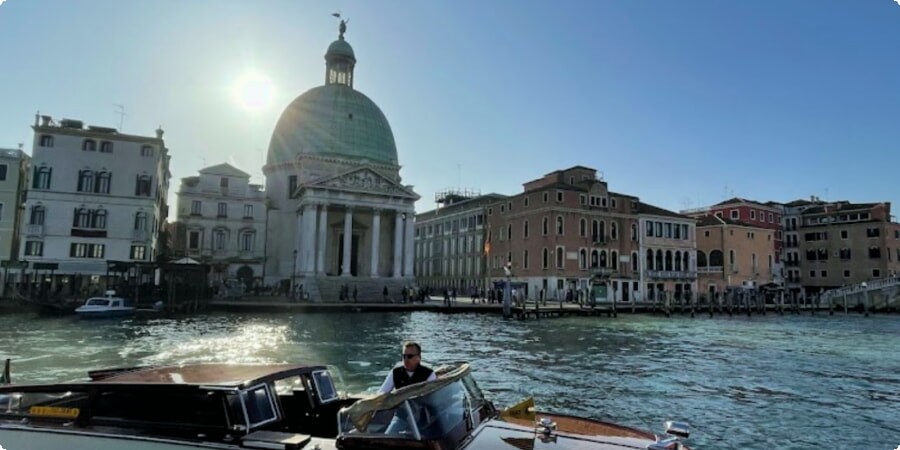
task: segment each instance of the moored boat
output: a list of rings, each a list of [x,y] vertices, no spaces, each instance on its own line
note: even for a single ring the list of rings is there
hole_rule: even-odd
[[[687,431],[685,426],[671,425],[668,431],[674,435],[662,439],[651,433],[584,418],[535,412],[530,401],[500,412],[481,394],[467,363],[438,370],[438,380],[409,386],[390,393],[364,398],[341,395],[325,365],[253,365],[209,364],[197,365],[104,370],[90,373],[92,381],[67,384],[0,386],[0,434],[4,447],[42,450],[65,448],[74,450],[103,449],[178,450],[204,448],[229,449],[248,448],[293,450],[298,449],[428,449],[432,450],[525,449],[553,447],[559,449],[680,449]]]
[[[75,309],[75,314],[83,318],[99,318],[125,316],[134,314],[136,310],[125,298],[115,296],[115,291],[107,291],[105,297],[92,297],[87,299],[83,305]]]

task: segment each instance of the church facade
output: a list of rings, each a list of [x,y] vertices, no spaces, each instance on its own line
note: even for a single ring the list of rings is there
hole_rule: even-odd
[[[287,286],[314,301],[338,301],[342,289],[348,293],[355,290],[360,301],[384,300],[385,288],[389,298],[398,298],[402,287],[414,284],[414,203],[419,197],[411,187],[402,184],[395,142],[387,119],[375,103],[353,87],[356,58],[353,50],[342,34],[326,51],[326,79],[324,85],[313,88],[296,98],[283,112],[272,135],[265,165],[268,225],[265,284]]]

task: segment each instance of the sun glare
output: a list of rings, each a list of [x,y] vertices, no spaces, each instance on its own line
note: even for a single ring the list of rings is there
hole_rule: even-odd
[[[245,75],[235,84],[234,93],[237,102],[247,109],[254,110],[259,110],[264,108],[270,103],[273,92],[273,86],[271,80],[267,77],[261,74],[254,72]]]

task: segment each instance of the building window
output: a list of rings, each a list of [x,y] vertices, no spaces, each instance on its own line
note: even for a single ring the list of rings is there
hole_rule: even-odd
[[[557,269],[564,269],[564,265],[565,251],[564,247],[558,246],[556,248],[556,265]]]
[[[94,172],[90,170],[83,170],[79,172],[77,191],[80,192],[94,192]]]
[[[587,199],[586,195],[582,194],[580,194],[579,197],[579,201],[580,205],[586,205],[587,203]]]
[[[632,223],[631,226],[631,240],[633,241],[637,241],[637,225],[636,223]]]
[[[768,213],[768,219],[769,223],[774,223],[774,214],[772,213]]]
[[[523,253],[522,261],[522,265],[523,269],[528,270],[529,266],[528,250],[524,250]]]
[[[636,252],[632,252],[631,256],[631,260],[632,272],[634,274],[638,273],[639,269],[638,264],[639,264],[638,257],[638,253]]]
[[[147,230],[147,214],[143,212],[139,212],[135,214],[134,223],[134,230]]]
[[[82,148],[83,151],[96,151],[96,143],[95,141],[90,139],[86,139],[83,143]]]
[[[556,194],[557,200],[557,202],[561,202],[560,203],[564,201],[564,193],[559,191],[558,190]]]
[[[52,168],[44,166],[35,168],[33,184],[32,187],[36,189],[50,189],[51,183]]]
[[[226,242],[226,231],[219,229],[213,232],[213,250],[224,250]]]
[[[292,199],[295,195],[296,191],[298,187],[298,177],[295,175],[290,175],[288,178],[288,186],[287,197]]]
[[[5,181],[7,177],[8,166],[5,164],[0,164],[0,181]]]
[[[493,208],[488,208],[487,213],[488,216],[492,216],[493,210]]]
[[[201,208],[202,206],[201,201],[197,200],[193,200],[191,204],[191,215],[197,215],[197,216],[201,215]]]
[[[613,198],[609,201],[611,201],[611,207],[614,209],[618,208],[617,207],[617,200],[614,198]]]
[[[617,240],[618,238],[618,230],[617,223],[615,222],[611,222],[610,227],[610,232],[611,240]]]
[[[579,222],[579,236],[582,237],[586,237],[587,235],[587,223],[586,219],[582,218],[581,218]]]
[[[546,236],[547,235],[549,234],[549,221],[548,217],[543,217],[542,224],[542,234]]]
[[[243,232],[241,235],[241,251],[254,251],[255,232]]]
[[[77,208],[74,213],[73,222],[73,227],[86,229],[91,227],[91,211],[85,208]]]
[[[556,234],[559,235],[563,235],[564,233],[564,221],[562,216],[557,216],[556,219]]]
[[[524,220],[523,225],[523,238],[528,238],[529,236],[529,224],[528,220]]]
[[[251,219],[253,218],[253,205],[251,204],[246,204],[248,205],[244,205],[244,218]]]
[[[820,273],[821,278],[827,278],[827,270],[821,270]]]
[[[130,252],[130,260],[146,260],[146,246],[132,245]]]
[[[136,196],[144,196],[149,197],[151,196],[152,186],[151,182],[152,178],[147,175],[139,175],[136,180],[136,184],[135,193]]]
[[[153,157],[154,155],[154,150],[152,146],[146,145],[141,147],[141,149],[140,153],[142,157]]]
[[[870,238],[879,237],[880,235],[880,228],[867,228],[867,237]]]
[[[201,235],[200,231],[196,230],[193,230],[188,232],[188,247],[193,250],[200,249]]]
[[[549,201],[549,194],[548,192],[544,192],[543,195],[543,202],[545,203]]]
[[[845,269],[843,272],[843,276],[846,278],[850,278],[851,276],[851,271]]]
[[[506,210],[505,205],[501,204],[500,207],[500,212],[501,214],[505,212]]]
[[[53,136],[47,135],[42,135],[39,140],[39,146],[44,147],[53,147],[54,145],[54,140]]]
[[[108,141],[102,141],[100,145],[100,150],[98,151],[105,153],[112,153],[113,149],[113,143]]]
[[[654,233],[654,222],[650,221],[646,221],[648,222],[645,222],[646,234],[647,237],[653,237]]]
[[[509,240],[512,240],[512,226],[513,225],[509,224],[507,226],[507,234],[506,238]]]
[[[880,273],[880,269],[873,269],[872,272],[872,277],[874,278],[878,278],[881,276]]]
[[[525,197],[523,201],[523,203],[525,207],[529,206],[529,197]]]
[[[33,206],[31,211],[30,218],[30,224],[35,225],[43,225],[45,218],[45,207],[38,205],[37,206]]]
[[[83,258],[100,259],[104,258],[105,252],[105,244],[70,243],[70,257],[79,258]]]
[[[755,210],[751,210],[750,213],[750,219],[752,220],[756,220],[756,212]]]
[[[111,180],[111,173],[103,171],[96,174],[96,180],[94,186],[94,192],[107,194],[110,192]]]
[[[25,256],[43,256],[43,241],[26,241],[25,246]]]
[[[739,211],[737,210],[730,210],[730,217],[735,220],[739,219]]]
[[[850,260],[851,258],[851,249],[849,248],[844,248],[839,251],[841,261],[842,260]]]
[[[877,247],[873,247],[869,248],[869,258],[872,259],[880,259],[881,257],[881,248]]]
[[[101,209],[92,211],[91,224],[91,228],[98,229],[106,229],[107,221],[107,212]]]
[[[547,269],[549,265],[549,252],[547,248],[546,247],[542,249],[542,269]]]
[[[607,201],[608,201],[607,197],[602,197],[601,200],[601,207],[606,208],[607,206]]]
[[[219,202],[217,206],[217,217],[222,218],[226,218],[227,216],[227,203],[221,202]]]
[[[815,278],[816,276],[816,271],[814,270],[810,270],[809,273],[810,278]]]

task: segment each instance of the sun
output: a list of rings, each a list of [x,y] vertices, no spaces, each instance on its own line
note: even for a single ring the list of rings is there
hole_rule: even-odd
[[[260,110],[268,106],[272,98],[274,88],[270,79],[264,75],[256,72],[250,72],[241,77],[234,86],[234,96],[238,103],[245,108],[251,110]]]

